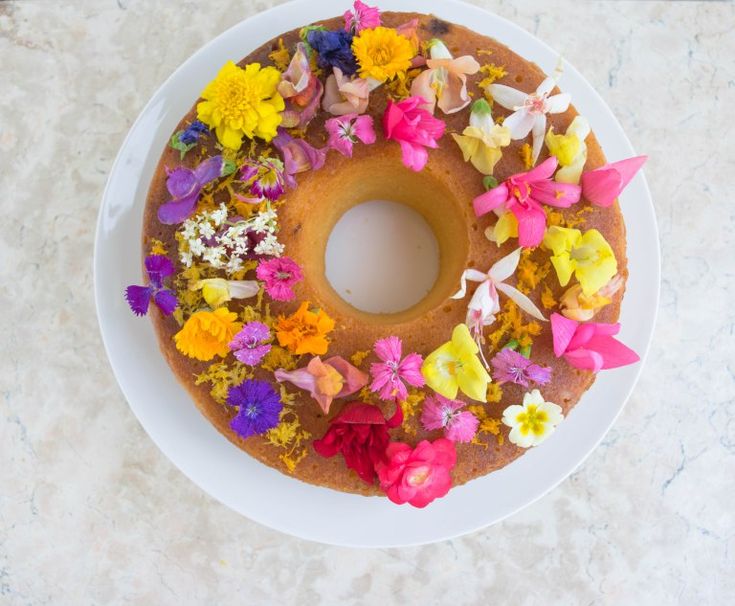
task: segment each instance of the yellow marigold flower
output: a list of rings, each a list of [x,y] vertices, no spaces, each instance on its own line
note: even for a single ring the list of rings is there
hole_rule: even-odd
[[[203,100],[197,106],[197,118],[215,130],[218,140],[224,147],[236,150],[241,147],[243,135],[249,138],[259,137],[268,142],[274,137],[282,119],[280,112],[284,109],[285,105],[282,97],[276,90],[281,78],[281,72],[270,66],[262,68],[259,63],[252,63],[242,69],[230,60],[221,69],[216,78],[207,85],[202,94]]]
[[[373,29],[366,29],[353,39],[352,48],[354,54],[360,67],[359,75],[363,78],[372,78],[381,82],[390,80],[407,71],[415,54],[413,45],[409,39],[397,33],[395,29],[383,27],[377,27]]]
[[[567,285],[574,272],[585,296],[591,296],[611,280],[617,271],[617,263],[612,248],[597,229],[591,229],[583,234],[580,230],[553,226],[547,230],[543,242],[544,246],[554,252],[551,261],[555,269],[561,286]]]
[[[237,314],[224,307],[211,311],[199,311],[190,316],[182,328],[174,337],[177,349],[184,355],[203,361],[208,361],[217,356],[225,357],[229,351],[228,345],[243,326],[237,320]]]
[[[276,334],[279,344],[293,353],[298,355],[305,354],[322,355],[326,354],[329,343],[326,335],[333,330],[335,323],[322,309],[315,312],[309,311],[309,302],[303,302],[295,313],[288,317],[280,316],[276,324]]]

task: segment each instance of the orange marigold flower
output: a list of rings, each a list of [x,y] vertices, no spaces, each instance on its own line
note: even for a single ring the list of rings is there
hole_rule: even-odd
[[[201,310],[192,314],[181,329],[174,337],[177,349],[184,355],[203,361],[208,361],[216,356],[225,357],[229,352],[228,344],[232,341],[235,335],[242,328],[242,324],[237,321],[237,314],[229,311],[226,307],[220,307],[213,311]]]
[[[315,312],[309,311],[310,302],[302,302],[302,303],[295,313],[287,317],[279,316],[276,325],[276,334],[279,344],[293,353],[298,355],[303,354],[324,355],[327,351],[329,343],[326,335],[333,330],[335,322],[322,309]]]

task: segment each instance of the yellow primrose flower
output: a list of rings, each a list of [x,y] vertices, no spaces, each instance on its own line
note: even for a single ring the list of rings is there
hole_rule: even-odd
[[[477,356],[479,349],[466,324],[458,324],[453,331],[451,341],[442,345],[427,356],[422,365],[421,372],[428,386],[441,395],[450,399],[456,399],[458,389],[472,399],[482,402],[486,402],[487,386],[491,379]]]
[[[591,229],[582,234],[580,230],[553,226],[547,230],[542,244],[553,252],[551,261],[555,269],[561,286],[567,286],[573,272],[581,286],[584,296],[591,296],[609,282],[617,271],[617,263],[612,248],[597,229]]]
[[[488,240],[496,243],[498,247],[512,237],[517,239],[518,235],[518,221],[512,211],[499,211],[500,214],[495,224],[486,228],[485,235]]]
[[[590,133],[590,127],[588,121],[581,116],[576,116],[567,129],[565,134],[555,134],[552,126],[546,134],[545,141],[551,155],[556,157],[561,167],[555,175],[555,181],[563,183],[578,184],[587,158],[587,148],[585,140]]]
[[[210,307],[214,308],[219,307],[234,298],[248,298],[256,295],[259,291],[259,285],[257,281],[251,280],[246,281],[240,280],[228,280],[221,278],[211,278],[197,281],[190,286],[190,290],[201,290],[203,298]]]
[[[563,419],[562,408],[554,403],[545,401],[539,390],[535,388],[532,392],[524,394],[523,405],[513,405],[506,408],[503,413],[502,422],[511,428],[509,439],[512,443],[524,448],[538,445],[546,439]]]
[[[590,296],[584,294],[580,285],[576,284],[569,288],[562,296],[559,302],[562,315],[566,317],[579,322],[583,322],[591,320],[601,309],[612,302],[612,297],[624,284],[623,278],[618,274],[607,283],[607,284]]]
[[[259,137],[268,142],[274,137],[282,119],[280,112],[285,108],[284,100],[276,90],[281,78],[281,72],[270,66],[262,68],[259,63],[248,64],[244,69],[229,60],[221,69],[215,79],[208,84],[202,93],[203,100],[197,104],[197,118],[215,130],[218,140],[225,147],[235,150],[240,149],[243,135],[249,138]]]
[[[365,29],[352,40],[352,50],[360,67],[359,76],[363,78],[372,78],[383,83],[405,73],[409,68],[415,53],[413,45],[407,37],[397,33],[395,29],[380,26],[372,29]]]
[[[502,156],[501,148],[509,145],[511,141],[510,128],[493,123],[490,106],[485,99],[479,99],[473,104],[468,127],[466,127],[461,135],[452,132],[452,136],[461,149],[465,161],[470,161],[480,173],[491,176],[495,166]]]
[[[237,314],[221,307],[213,311],[200,310],[192,314],[178,333],[174,335],[176,347],[184,355],[203,361],[208,361],[216,356],[225,357],[229,351],[228,345],[233,339],[235,335],[242,328],[242,324],[237,321]]]

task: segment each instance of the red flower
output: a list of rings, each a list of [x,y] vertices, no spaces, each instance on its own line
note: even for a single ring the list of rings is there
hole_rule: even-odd
[[[432,443],[426,440],[419,442],[413,450],[408,444],[395,442],[389,444],[385,453],[387,462],[380,462],[376,467],[381,486],[390,500],[397,504],[408,503],[416,507],[423,508],[436,498],[445,496],[452,485],[450,473],[456,462],[456,454],[453,442],[444,438],[439,438]]]
[[[350,402],[330,423],[330,427],[322,438],[314,441],[313,446],[317,453],[328,458],[341,452],[348,468],[353,469],[365,483],[371,484],[375,482],[377,464],[384,462],[386,449],[391,441],[387,430],[398,426],[404,421],[401,407],[397,406],[396,413],[387,421],[378,406],[357,402]]]

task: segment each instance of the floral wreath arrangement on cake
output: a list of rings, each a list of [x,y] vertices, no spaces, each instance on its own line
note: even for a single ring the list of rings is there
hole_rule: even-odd
[[[164,355],[203,413],[233,442],[263,462],[306,481],[352,492],[386,495],[394,503],[424,507],[456,485],[501,467],[548,437],[600,371],[637,362],[639,356],[614,337],[626,278],[624,225],[616,199],[645,161],[643,156],[607,164],[586,120],[570,104],[570,96],[557,90],[560,69],[551,78],[495,41],[424,14],[384,13],[357,0],[345,16],[282,35],[239,63],[226,62],[171,139],[149,193],[144,226],[145,284],[129,286],[124,294],[134,314],[152,316]],[[449,232],[440,253],[453,264],[429,308],[394,318],[365,319],[323,285],[324,236],[341,213],[339,198],[354,196],[351,205],[364,201],[367,182],[399,191],[440,229],[454,221],[460,231]]]

